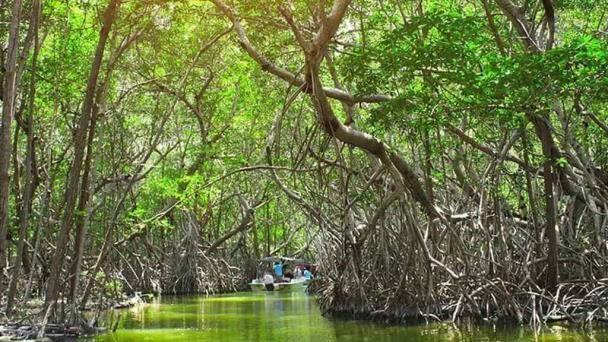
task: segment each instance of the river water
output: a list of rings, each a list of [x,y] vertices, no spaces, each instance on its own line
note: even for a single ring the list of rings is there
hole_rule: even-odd
[[[117,330],[113,333],[96,337],[96,341],[266,341],[298,342],[311,341],[368,341],[372,342],[395,341],[523,341],[608,341],[608,332],[600,330],[590,332],[576,331],[558,327],[549,328],[535,336],[530,330],[521,328],[500,329],[487,326],[482,327],[471,325],[457,327],[451,324],[435,324],[411,326],[388,326],[364,322],[329,319],[322,316],[313,298],[304,294],[294,293],[255,293],[246,292],[242,293],[212,296],[190,296],[180,297],[166,296],[157,298],[150,304],[113,312],[118,320]]]

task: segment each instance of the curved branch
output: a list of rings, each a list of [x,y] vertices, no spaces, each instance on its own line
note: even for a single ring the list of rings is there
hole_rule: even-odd
[[[211,0],[216,6],[232,23],[237,34],[241,47],[246,51],[248,55],[258,63],[264,71],[268,72],[284,80],[285,81],[298,87],[305,86],[306,82],[291,72],[274,64],[265,56],[255,48],[249,39],[235,11],[220,0]],[[322,88],[328,97],[351,104],[360,103],[377,103],[389,101],[393,98],[386,95],[379,94],[358,96],[336,88]]]
[[[517,164],[523,169],[529,172],[533,173],[537,172],[526,163],[520,159],[510,154],[508,154],[508,150],[504,151],[506,153],[499,153],[495,151],[489,147],[481,144],[476,141],[471,137],[461,130],[457,128],[450,124],[447,124],[446,127],[449,132],[455,135],[467,144],[484,153],[496,159],[500,158],[509,161],[513,162]]]
[[[543,7],[545,12],[545,15],[549,29],[549,35],[545,44],[546,51],[552,48],[554,42],[555,28],[555,12],[552,0],[542,0]]]
[[[239,194],[239,201],[242,208],[243,216],[239,225],[234,229],[230,231],[223,235],[215,241],[207,248],[207,252],[213,251],[226,241],[238,233],[243,232],[250,228],[252,224],[255,210],[263,205],[267,202],[258,203],[252,207],[245,198]]]
[[[530,27],[532,26],[529,22],[525,17],[520,8],[519,8],[510,0],[494,0],[501,9],[505,15],[513,25],[518,33],[519,37],[522,41],[526,50],[533,52],[540,52],[540,48],[538,47],[537,43],[534,39],[530,33]]]

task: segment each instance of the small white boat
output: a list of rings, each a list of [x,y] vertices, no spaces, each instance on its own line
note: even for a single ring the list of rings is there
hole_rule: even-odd
[[[304,260],[292,258],[269,256],[261,259],[256,269],[257,278],[252,280],[249,285],[252,290],[256,292],[276,291],[279,292],[297,292],[304,291],[310,281],[301,275],[291,278],[287,278],[292,276],[290,272],[286,272],[287,277],[285,278],[281,277],[278,281],[273,276],[273,265],[276,263],[283,263],[284,265],[288,265],[290,270],[303,264],[308,264]],[[283,281],[287,279],[290,281]]]
[[[305,290],[307,283],[305,278],[303,277],[296,279],[292,279],[288,282],[276,282],[265,284],[261,279],[255,279],[249,283],[250,288],[255,292],[277,291],[278,292],[302,292]]]

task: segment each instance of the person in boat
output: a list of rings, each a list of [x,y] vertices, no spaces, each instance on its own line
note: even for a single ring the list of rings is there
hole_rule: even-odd
[[[278,279],[278,280],[283,278],[283,266],[280,261],[276,261],[275,263],[274,261],[273,269],[276,279]]]
[[[313,279],[313,275],[311,271],[310,273],[309,267],[306,267],[303,273],[303,275],[306,280],[310,280]]]
[[[298,265],[295,267],[294,274],[295,278],[297,279],[301,277],[302,277],[302,269],[300,265]]]
[[[262,280],[264,285],[267,290],[273,290],[274,288],[274,278],[270,272],[266,272],[263,277]]]

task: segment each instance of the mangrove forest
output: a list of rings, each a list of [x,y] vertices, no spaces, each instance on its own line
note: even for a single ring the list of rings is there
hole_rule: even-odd
[[[408,340],[412,324],[456,324],[434,328],[450,341],[464,338],[453,331],[458,324],[510,324],[527,338],[553,324],[600,329],[608,320],[608,0],[0,0],[0,335],[12,338],[105,338],[103,332],[143,324],[137,315],[166,315],[176,302],[200,316],[201,311],[231,312],[226,304],[248,315],[241,323],[218,322],[231,333],[195,337],[199,317],[180,340],[273,341],[295,340],[297,335],[277,335],[269,330],[289,312],[306,323],[304,340],[322,341],[331,329],[333,341],[361,341],[352,331],[377,341]],[[116,323],[108,317],[114,308],[137,306],[142,311]],[[470,329],[489,340],[513,338],[477,325]],[[142,341],[146,335],[117,334],[107,341]],[[303,292],[295,297],[277,297],[276,291],[290,288]],[[150,335],[149,340],[170,340],[170,336]]]

